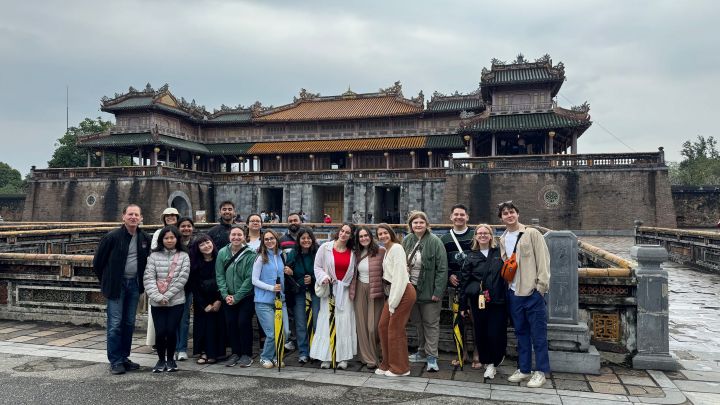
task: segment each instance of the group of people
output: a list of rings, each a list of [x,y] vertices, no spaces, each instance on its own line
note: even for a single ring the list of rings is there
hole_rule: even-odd
[[[498,239],[492,226],[482,223],[471,231],[466,206],[455,204],[449,217],[454,227],[440,238],[431,231],[429,219],[423,211],[412,211],[407,219],[408,232],[402,241],[389,224],[377,224],[374,234],[366,225],[342,223],[329,241],[319,244],[311,228],[303,227],[301,215],[294,213],[287,216],[288,231],[282,236],[270,229],[263,229],[261,214],[248,214],[245,224],[235,224],[235,207],[231,201],[220,203],[220,223],[206,233],[193,237],[192,222],[168,208],[162,215],[164,225],[151,239],[137,228],[142,219],[140,207],[130,204],[123,212],[123,225],[102,238],[94,259],[94,268],[108,302],[108,358],[114,375],[139,368],[128,358],[138,296],[144,289],[150,304],[158,358],[154,372],[177,370],[175,359],[186,359],[187,332],[182,333],[192,299],[194,318],[194,353],[198,363],[214,363],[225,358],[225,365],[248,367],[252,364],[253,320],[256,316],[261,339],[260,365],[267,368],[283,366],[276,352],[274,312],[276,296],[281,298],[285,336],[294,335],[295,341],[284,341],[286,349],[297,345],[299,363],[320,360],[320,368],[345,368],[355,356],[375,373],[393,377],[410,375],[410,362],[425,362],[427,372],[437,371],[441,302],[449,282],[452,299],[458,299],[462,319],[472,322],[475,347],[471,368],[484,368],[484,377],[493,379],[506,353],[508,316],[512,321],[517,338],[518,369],[508,380],[518,382],[529,379],[528,387],[542,387],[549,369],[544,293],[548,291],[550,273],[548,249],[540,232],[519,223],[519,209],[510,200],[498,205],[498,215],[506,229]],[[409,321],[417,329],[418,347],[416,353],[409,354],[406,330]],[[335,339],[331,343],[331,316]],[[535,372],[531,367],[535,351]],[[227,359],[226,346],[232,349]]]

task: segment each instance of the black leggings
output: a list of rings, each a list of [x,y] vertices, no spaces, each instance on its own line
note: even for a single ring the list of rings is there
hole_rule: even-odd
[[[172,360],[174,356],[176,344],[176,334],[184,309],[184,303],[169,307],[151,307],[152,314],[156,337],[156,346],[159,359],[163,361]]]
[[[252,357],[252,340],[253,336],[252,319],[254,312],[254,295],[249,295],[234,305],[228,305],[224,303],[224,310],[228,334],[233,354],[240,356],[245,355]]]

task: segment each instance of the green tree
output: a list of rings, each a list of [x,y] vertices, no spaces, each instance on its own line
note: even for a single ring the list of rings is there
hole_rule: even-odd
[[[702,136],[698,136],[695,142],[688,141],[684,142],[681,154],[685,159],[679,163],[670,165],[670,174],[672,184],[697,186],[708,185],[720,185],[720,153],[717,148],[717,141],[711,136],[707,138]]]
[[[24,185],[21,174],[18,170],[14,169],[6,163],[0,161],[0,194],[19,194],[24,192]]]
[[[80,123],[78,127],[70,127],[67,131],[64,136],[60,138],[56,144],[57,147],[48,163],[48,168],[84,167],[87,163],[87,150],[77,146],[77,141],[79,136],[94,134],[108,129],[112,126],[112,122],[103,120],[99,117],[94,120],[86,118]],[[93,165],[99,165],[99,159],[93,155]],[[113,165],[118,162],[107,162],[108,164]]]

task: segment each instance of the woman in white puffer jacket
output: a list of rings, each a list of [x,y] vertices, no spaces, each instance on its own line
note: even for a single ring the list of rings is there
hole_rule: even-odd
[[[184,309],[185,297],[184,287],[188,279],[190,270],[190,260],[186,248],[181,240],[181,236],[177,228],[173,226],[166,226],[160,231],[158,239],[158,246],[148,258],[143,280],[145,289],[151,308],[155,331],[157,352],[159,359],[152,372],[176,371],[177,367],[174,357],[174,353],[176,345],[176,332]]]

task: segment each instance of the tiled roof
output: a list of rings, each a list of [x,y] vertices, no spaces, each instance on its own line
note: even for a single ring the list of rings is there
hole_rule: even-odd
[[[346,98],[333,97],[327,100],[320,99],[306,100],[300,100],[292,104],[274,109],[262,114],[253,120],[261,122],[276,121],[297,121],[320,120],[352,119],[409,115],[422,113],[423,107],[392,95],[390,96]]]
[[[459,135],[438,135],[436,136],[428,136],[385,138],[338,140],[312,141],[274,142],[257,143],[248,150],[247,154],[273,154],[306,153],[341,152],[364,151],[375,151],[421,149],[455,149],[464,147]]]
[[[462,139],[460,135],[434,135],[432,136],[428,136],[426,141],[425,148],[430,149],[441,149],[446,148],[451,149],[460,148],[464,148],[464,144]]]
[[[225,143],[223,144],[207,144],[206,146],[209,151],[209,154],[214,155],[236,155],[245,154],[255,143]]]
[[[479,97],[475,96],[476,97],[450,97],[446,99],[441,98],[436,100],[435,98],[427,104],[427,111],[432,112],[436,112],[467,111],[478,110],[484,108],[484,103]]]
[[[479,120],[465,127],[466,130],[475,131],[491,131],[495,132],[525,130],[562,128],[567,127],[589,127],[591,123],[589,120],[575,119],[554,113],[537,113],[533,114],[494,115]]]
[[[157,140],[153,139],[151,133],[112,134],[84,141],[81,137],[78,141],[80,146],[91,148],[94,147],[100,148],[132,146],[141,145],[163,145],[200,153],[209,153],[208,149],[205,145],[177,138],[162,135],[158,136]]]
[[[494,84],[518,82],[543,82],[563,79],[556,74],[551,74],[551,71],[547,67],[535,68],[512,69],[493,71],[493,76],[484,76],[482,83],[485,84]]]
[[[211,123],[220,122],[224,123],[237,122],[250,122],[252,118],[252,110],[246,110],[248,111],[239,112],[223,113],[212,116],[208,118],[207,122]]]
[[[124,100],[116,104],[110,105],[103,107],[103,109],[110,110],[115,110],[130,109],[140,107],[145,107],[153,105],[153,97],[133,97]]]

